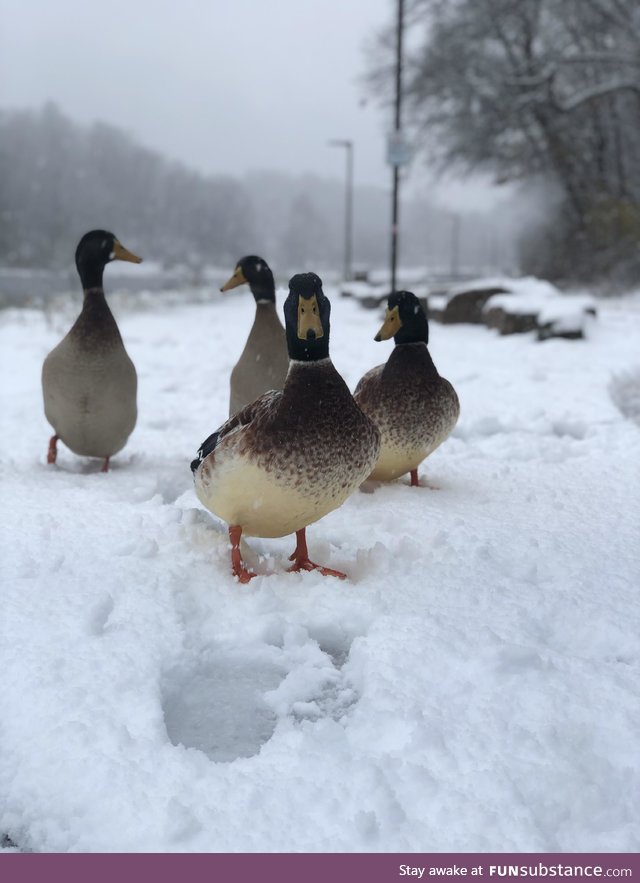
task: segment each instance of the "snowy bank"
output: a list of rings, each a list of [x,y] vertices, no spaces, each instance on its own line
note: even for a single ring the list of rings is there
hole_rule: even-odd
[[[248,557],[262,575],[243,588],[230,577],[226,527],[201,508],[192,490],[189,462],[200,443],[226,416],[229,372],[244,344],[253,317],[253,298],[242,293],[202,304],[122,313],[121,332],[139,371],[139,424],[109,475],[61,447],[57,467],[44,465],[49,429],[42,412],[39,375],[43,357],[68,327],[69,318],[27,310],[0,312],[2,391],[0,462],[3,512],[0,723],[0,828],[20,849],[42,851],[634,851],[640,849],[640,699],[639,528],[640,430],[611,401],[610,381],[637,366],[640,313],[619,302],[603,305],[598,324],[581,347],[559,339],[537,347],[528,336],[495,337],[482,327],[431,325],[431,351],[440,372],[455,384],[463,412],[455,434],[422,467],[423,487],[409,488],[406,479],[359,494],[308,530],[311,556],[350,574],[346,584],[314,573],[285,574],[293,539],[248,541]],[[392,346],[373,342],[377,317],[334,295],[332,319],[332,358],[352,388],[367,368],[386,359]]]

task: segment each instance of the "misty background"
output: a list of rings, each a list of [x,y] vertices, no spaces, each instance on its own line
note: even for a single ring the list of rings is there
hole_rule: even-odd
[[[212,265],[228,268],[244,253],[261,253],[283,280],[294,270],[340,273],[344,248],[345,152],[329,145],[331,139],[351,139],[355,149],[353,268],[378,272],[388,267],[391,171],[385,160],[385,141],[391,126],[396,3],[391,0],[353,0],[349,3],[285,0],[276,5],[249,1],[180,4],[113,1],[106,16],[77,0],[0,2],[0,265],[6,268],[69,268],[77,240],[90,227],[111,228],[126,245],[166,269],[185,266],[196,280]],[[637,280],[640,222],[640,0],[407,0],[404,115],[414,157],[402,173],[400,264],[423,269],[426,277],[531,272],[557,280],[628,285]]]
[[[246,251],[267,255],[273,266],[291,272],[299,266],[334,269],[342,266],[344,182],[310,173],[294,175],[278,171],[248,171],[241,176],[203,175],[137,144],[124,131],[100,122],[86,128],[72,122],[52,103],[39,110],[7,112],[0,114],[0,172],[3,182],[3,211],[0,226],[0,255],[8,266],[61,268],[68,264],[70,247],[88,228],[103,227],[117,231],[121,239],[164,266],[187,265],[196,273],[209,263],[231,266]],[[453,211],[417,197],[409,197],[403,206],[402,252],[405,263],[431,265],[445,272],[465,261],[484,268],[514,259],[505,246],[507,224],[500,214],[488,220],[480,213]],[[359,186],[355,193],[354,252],[357,266],[376,268],[386,265],[390,198],[383,187]],[[458,258],[451,252],[453,236],[458,236]]]

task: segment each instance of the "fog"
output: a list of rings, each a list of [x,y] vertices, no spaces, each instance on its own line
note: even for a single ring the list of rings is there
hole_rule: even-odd
[[[103,198],[82,209],[86,185],[68,188],[46,181],[47,175],[69,180],[78,162],[78,144],[67,150],[65,138],[77,140],[99,122],[116,127],[134,143],[205,176],[232,176],[250,208],[237,237],[223,247],[212,243],[207,259],[226,262],[233,253],[261,249],[290,266],[310,260],[337,267],[341,262],[345,152],[329,145],[331,139],[351,139],[354,146],[355,220],[355,262],[369,266],[386,266],[388,257],[391,170],[385,159],[386,136],[391,126],[391,110],[380,107],[365,91],[366,51],[382,28],[393,20],[395,5],[391,0],[352,0],[348,3],[296,0],[267,3],[258,0],[161,2],[116,0],[103,10],[79,0],[24,0],[19,4],[0,0],[0,112],[23,110],[36,113],[52,102],[75,128],[73,135],[60,135],[39,151],[18,138],[14,147],[5,147],[4,171],[20,165],[23,188],[5,192],[3,211],[10,213],[0,263],[24,264],[13,239],[18,211],[29,265],[59,265],[86,218],[98,225],[115,223],[124,236],[127,200],[122,201],[120,214]],[[510,206],[510,191],[493,187],[488,179],[443,180],[417,158],[403,171],[400,258],[415,265],[436,261],[440,267],[453,264],[452,213],[484,212],[495,206]],[[512,263],[511,227],[499,218],[490,231],[470,217],[462,226],[460,261],[470,260],[476,267]],[[317,243],[287,238],[300,224],[289,220],[302,204],[310,207],[309,229],[316,229]],[[56,219],[28,242],[40,220],[24,210],[26,204],[45,200]],[[104,139],[102,154],[110,151],[108,137],[94,133],[91,140]],[[84,155],[82,177],[92,174]],[[277,218],[268,219],[273,205],[279,206]],[[477,246],[474,230],[480,227],[482,242]],[[114,170],[102,191],[111,190]],[[62,216],[54,207],[63,201]],[[24,196],[24,187],[38,191]]]
[[[344,164],[343,152],[327,146],[331,138],[349,138],[355,142],[355,184],[389,187],[391,174],[385,159],[386,136],[392,118],[367,97],[362,82],[365,50],[381,27],[393,19],[395,4],[390,0],[280,0],[270,3],[259,0],[185,0],[179,4],[146,0],[115,0],[103,9],[79,0],[23,0],[19,3],[0,0],[0,107],[37,107],[51,100],[79,124],[103,121],[125,129],[138,141],[202,172],[238,175],[261,169],[342,177]],[[482,207],[495,191],[483,181],[465,182],[462,187],[439,186],[425,171],[423,161],[416,161],[405,180],[405,192],[413,194],[427,190],[449,205]]]
[[[362,100],[364,91],[359,82],[363,66],[362,50],[367,37],[390,18],[393,6],[386,0],[352,0],[348,3],[313,0],[280,0],[272,4],[258,0],[161,2],[116,0],[101,9],[82,0],[25,0],[19,4],[2,0],[2,25],[0,33],[0,104],[4,106],[36,106],[52,99],[79,123],[101,120],[123,127],[140,141],[205,172],[223,172],[238,175],[250,169],[267,168],[298,173],[340,174],[343,156],[326,146],[330,138],[351,138],[357,141],[357,172],[360,183],[385,183],[389,175],[384,160],[384,114]]]

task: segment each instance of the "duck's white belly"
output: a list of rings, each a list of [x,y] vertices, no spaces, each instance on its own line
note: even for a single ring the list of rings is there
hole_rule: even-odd
[[[215,465],[213,477],[208,462],[204,462],[196,474],[195,487],[197,495],[204,506],[231,525],[240,525],[246,535],[260,537],[281,537],[292,533],[316,521],[340,505],[358,487],[361,477],[347,487],[336,484],[311,489],[307,487],[305,493],[298,487],[294,476],[276,478],[274,472],[268,472],[245,460],[235,461]]]
[[[402,444],[395,440],[392,440],[381,431],[381,443],[379,457],[369,478],[381,481],[391,481],[417,468],[422,462],[427,457],[447,439],[452,428],[448,425],[443,425],[437,434],[433,434],[421,444]]]
[[[424,448],[416,449],[402,448],[388,445],[381,448],[381,452],[377,462],[370,476],[371,479],[382,481],[391,481],[417,468],[430,452]]]

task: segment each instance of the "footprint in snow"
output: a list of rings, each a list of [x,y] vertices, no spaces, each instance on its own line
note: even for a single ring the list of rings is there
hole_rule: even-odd
[[[307,628],[300,626],[269,629],[265,642],[250,649],[204,651],[197,660],[178,665],[166,673],[162,690],[162,702],[167,735],[173,744],[201,750],[214,762],[228,762],[240,757],[253,757],[273,735],[278,721],[288,717],[296,721],[315,721],[328,717],[340,721],[359,699],[358,694],[342,670],[348,658],[352,639],[342,629],[330,623]]]
[[[278,665],[266,662],[262,656],[244,659],[218,652],[211,654],[194,667],[176,667],[166,674],[163,690],[163,711],[168,736],[172,743],[200,749],[213,761],[231,761],[239,757],[249,757],[257,754],[261,747],[272,735],[278,719],[265,700],[264,694],[278,686],[285,674]]]
[[[108,627],[109,620],[114,609],[114,601],[112,596],[107,593],[98,603],[91,614],[89,620],[89,633],[99,637],[104,634]]]
[[[622,414],[640,426],[640,366],[629,371],[614,375],[609,384],[609,392],[613,401]]]

